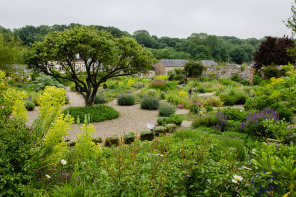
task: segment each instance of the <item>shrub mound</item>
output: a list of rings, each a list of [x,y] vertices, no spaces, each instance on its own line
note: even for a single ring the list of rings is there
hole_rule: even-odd
[[[165,104],[167,105],[161,105],[159,108],[159,116],[166,117],[171,116],[169,115],[175,114],[176,110],[174,106],[169,105]]]
[[[133,95],[127,94],[125,95],[121,95],[118,99],[117,101],[118,105],[125,106],[130,106],[135,104],[135,99]]]
[[[26,105],[26,109],[29,111],[30,111],[34,110],[35,106],[35,104],[30,100],[24,100],[24,101]]]
[[[154,110],[158,109],[159,105],[159,100],[156,98],[150,97],[146,97],[146,99],[145,97],[141,103],[141,108],[143,109]]]
[[[63,110],[63,113],[66,114],[69,112],[69,113],[74,119],[75,123],[77,123],[77,117],[79,117],[80,122],[84,122],[85,116],[85,115],[89,115],[90,121],[91,122],[100,122],[102,121],[114,119],[119,117],[119,112],[117,111],[113,108],[109,106],[101,105],[96,105],[98,106],[79,107],[70,107],[66,109]]]

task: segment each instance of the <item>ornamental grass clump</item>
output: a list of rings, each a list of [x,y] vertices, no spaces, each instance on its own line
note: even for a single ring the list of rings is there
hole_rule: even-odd
[[[135,104],[135,98],[134,96],[130,94],[125,94],[127,95],[121,95],[118,99],[117,101],[118,105],[125,106],[130,106]]]

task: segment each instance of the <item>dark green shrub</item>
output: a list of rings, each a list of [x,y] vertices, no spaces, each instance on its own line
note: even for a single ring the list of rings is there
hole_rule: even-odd
[[[243,81],[242,80],[238,73],[236,73],[232,75],[231,80],[237,82]]]
[[[118,118],[119,114],[115,109],[109,106],[101,105],[95,105],[97,106],[79,107],[70,107],[66,109],[64,109],[62,113],[67,114],[69,111],[69,113],[74,119],[75,123],[77,123],[77,117],[79,117],[80,122],[84,123],[85,115],[89,115],[90,121],[91,122],[99,122],[113,119]]]
[[[196,91],[200,93],[206,93],[206,90],[203,88],[198,88]]]
[[[161,95],[160,95],[162,100],[165,100],[166,96],[165,98],[165,93],[162,92]]]
[[[35,104],[30,100],[24,100],[24,101],[26,105],[26,109],[29,111],[30,111],[34,110],[35,106]]]
[[[245,115],[246,117],[247,112],[241,109],[233,108],[226,108],[222,109],[222,114],[227,115],[228,119],[231,120],[240,121],[244,121],[245,119]]]
[[[207,114],[204,116],[200,116],[195,119],[192,124],[192,126],[193,128],[197,128],[201,126],[208,127],[212,127],[218,124],[219,122],[218,116],[216,114],[210,113],[211,114]]]
[[[90,140],[96,144],[101,143],[102,142],[102,138],[100,137],[95,137],[97,138],[93,138]]]
[[[167,128],[163,126],[156,126],[154,129],[154,135],[156,136],[160,136],[160,134],[165,134],[167,132]]]
[[[253,85],[259,85],[260,84],[262,80],[260,76],[256,75],[254,75],[253,81]]]
[[[169,118],[167,117],[158,117],[157,120],[158,125],[163,126],[165,126],[168,121]]]
[[[177,125],[175,124],[166,124],[165,126],[167,130],[168,133],[172,133],[175,132],[175,131],[177,127]]]
[[[141,103],[141,108],[143,109],[154,110],[158,109],[159,105],[159,100],[157,98],[151,97],[145,97]]]
[[[161,105],[159,108],[159,116],[166,117],[171,116],[169,115],[175,114],[176,110],[175,107],[174,107],[170,105],[166,104],[167,105]]]
[[[140,140],[143,140],[141,141],[145,140],[152,141],[154,138],[153,132],[150,130],[144,130],[140,131]]]
[[[117,101],[118,105],[125,106],[130,106],[135,104],[135,97],[133,95],[127,94],[125,95],[121,95],[118,99]]]
[[[101,94],[97,94],[95,97],[94,103],[97,104],[102,104],[106,103],[106,99],[105,95]]]
[[[125,134],[124,137],[124,143],[126,144],[130,144],[135,141],[135,136],[136,138],[135,133],[131,132],[132,133]]]
[[[241,80],[243,81],[239,82],[245,86],[251,86],[252,84],[252,83],[246,80]]]
[[[267,67],[263,67],[264,77],[265,79],[269,79],[273,77],[276,77],[277,78],[281,76],[281,70],[278,68],[274,66],[265,66]]]
[[[118,146],[119,144],[119,137],[116,135],[112,135],[114,136],[108,137],[105,139],[105,146],[110,147],[113,145]]]
[[[205,108],[207,112],[212,111],[214,110],[212,106],[205,106]]]
[[[195,62],[191,61],[189,62],[187,62],[184,66],[184,70],[185,74],[189,77],[196,77],[200,76],[203,70],[203,65],[200,63]]]

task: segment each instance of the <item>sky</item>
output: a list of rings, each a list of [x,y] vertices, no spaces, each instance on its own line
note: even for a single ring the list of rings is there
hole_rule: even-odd
[[[147,30],[150,34],[159,37],[166,36],[170,37],[185,38],[189,37],[193,33],[206,33],[210,35],[225,36],[234,36],[242,39],[255,37],[256,38],[262,38],[265,36],[274,36],[281,37],[285,35],[291,36],[291,30],[286,27],[284,23],[292,14],[291,7],[294,0],[177,0],[91,0],[0,0],[0,26],[11,29],[23,27],[30,24],[34,26],[45,25],[79,23],[85,25],[92,25],[111,26],[116,27],[131,34],[138,30]]]

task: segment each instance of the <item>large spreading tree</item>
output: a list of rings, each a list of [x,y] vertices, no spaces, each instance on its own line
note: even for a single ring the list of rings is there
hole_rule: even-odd
[[[137,43],[134,39],[126,37],[115,38],[109,33],[105,31],[98,31],[96,28],[82,26],[80,27],[76,27],[60,32],[52,32],[47,35],[42,42],[38,42],[33,44],[30,51],[24,55],[28,64],[32,66],[46,74],[54,77],[66,79],[75,83],[76,90],[84,97],[86,106],[94,105],[94,100],[100,85],[109,79],[114,77],[132,75],[141,72],[147,72],[148,69],[152,67],[153,59],[152,54],[146,49]],[[83,74],[75,69],[75,63],[79,57],[83,60],[86,68],[86,70]],[[52,64],[57,64],[61,66],[65,72],[64,74],[59,74],[61,73],[49,69]]]
[[[253,55],[255,63],[255,68],[261,68],[264,64],[264,66],[275,65],[286,65],[289,63],[295,63],[295,59],[293,57],[288,51],[290,49],[294,48],[295,44],[293,40],[286,37],[281,38],[271,37],[266,37],[266,40],[262,42],[258,50]]]

